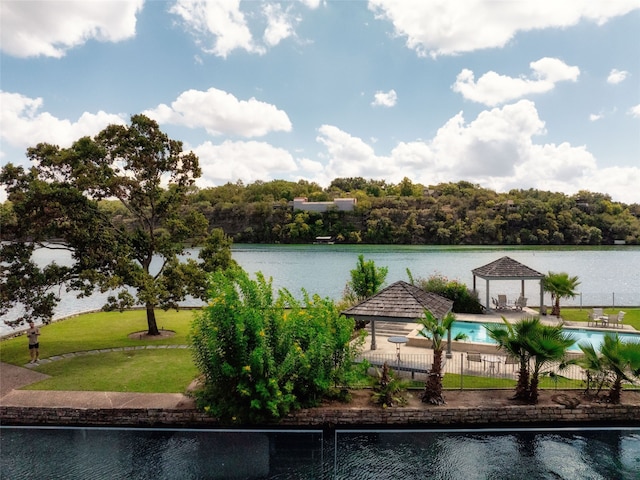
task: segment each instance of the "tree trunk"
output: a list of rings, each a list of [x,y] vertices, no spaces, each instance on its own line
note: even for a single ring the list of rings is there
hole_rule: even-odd
[[[430,372],[426,381],[425,388],[423,392],[422,399],[423,403],[430,403],[436,405],[442,405],[446,403],[442,394],[442,378],[441,374],[442,364],[442,350],[434,350],[434,361]]]
[[[155,309],[153,305],[147,304],[146,308],[148,327],[148,335],[160,335],[160,332],[157,326],[155,315]]]
[[[622,388],[621,377],[617,375],[615,380],[609,392],[608,401],[613,404],[620,404],[621,398],[621,392]]]
[[[521,400],[529,400],[530,395],[529,376],[529,371],[528,366],[526,361],[520,360],[520,366],[514,399],[515,398]]]
[[[530,403],[535,404],[539,403],[538,402],[538,390],[539,378],[539,374],[536,370],[532,375],[530,386],[530,393],[529,391],[530,399]]]

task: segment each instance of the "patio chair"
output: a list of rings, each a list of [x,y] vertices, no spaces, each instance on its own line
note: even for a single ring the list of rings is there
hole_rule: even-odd
[[[519,365],[519,359],[516,357],[511,355],[507,355],[505,359],[505,368],[506,370],[506,365],[512,365],[513,371],[515,371],[516,367],[516,365]]]
[[[515,306],[514,304],[514,309],[518,311],[522,311],[527,305],[527,297],[520,296],[516,301]]]
[[[608,316],[608,322],[610,326],[615,327],[623,328],[624,327],[623,323],[623,319],[626,312],[620,310],[617,314]]]
[[[499,310],[506,309],[508,308],[507,304],[507,300],[506,295],[500,294],[498,296],[498,303],[496,307]]]
[[[467,364],[469,369],[470,367],[470,362],[481,363],[483,363],[483,367],[484,366],[484,362],[481,354],[479,353],[467,353]]]
[[[599,322],[601,322],[604,317],[603,308],[595,307],[594,309],[593,307],[591,314],[589,315],[588,326],[592,325],[597,326]]]

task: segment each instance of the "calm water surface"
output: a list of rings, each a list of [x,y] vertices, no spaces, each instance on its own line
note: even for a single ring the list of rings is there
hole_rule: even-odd
[[[374,260],[378,267],[388,267],[387,284],[400,280],[408,281],[407,268],[415,278],[427,278],[434,274],[439,274],[466,284],[470,289],[473,285],[472,270],[485,265],[504,256],[508,256],[544,274],[550,272],[565,272],[578,277],[581,283],[578,289],[585,305],[640,305],[640,247],[562,248],[449,247],[433,246],[313,245],[235,245],[233,251],[233,256],[245,270],[252,273],[259,271],[273,278],[274,286],[287,288],[296,294],[302,286],[310,292],[337,299],[341,297],[346,283],[350,278],[350,271],[356,267],[358,255],[363,254],[366,259]],[[506,293],[510,299],[515,299],[520,291],[520,281],[491,282],[491,292]],[[525,288],[531,304],[539,304],[539,281],[526,281]],[[484,298],[484,280],[478,279],[476,286],[482,300]],[[573,300],[563,301],[565,305],[580,305],[581,296]]]
[[[333,433],[319,431],[297,432],[186,430],[142,430],[51,428],[20,428],[2,427],[0,441],[0,469],[3,478],[20,479],[265,479],[289,479],[402,480],[423,479],[478,480],[482,479],[507,480],[565,479],[570,480],[636,480],[640,471],[640,429],[543,430],[521,429],[509,431],[502,430],[376,431],[337,430]]]

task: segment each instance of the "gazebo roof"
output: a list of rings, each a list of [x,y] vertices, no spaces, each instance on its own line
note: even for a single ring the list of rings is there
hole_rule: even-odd
[[[520,263],[507,256],[505,256],[485,265],[472,270],[472,272],[475,276],[486,279],[540,279],[545,275]]]
[[[404,281],[398,281],[385,288],[378,293],[356,305],[342,312],[344,315],[358,317],[365,319],[371,319],[391,321],[414,321],[422,317],[425,309],[432,313],[436,318],[441,319],[451,311],[454,302],[439,295],[425,291]]]

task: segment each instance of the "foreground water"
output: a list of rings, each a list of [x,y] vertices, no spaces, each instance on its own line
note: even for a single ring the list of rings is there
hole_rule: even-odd
[[[640,471],[640,429],[488,430],[401,430],[271,431],[161,430],[136,430],[80,428],[20,428],[2,427],[0,441],[0,469],[3,478],[90,479],[345,479],[353,480],[384,479],[469,479],[520,480],[549,479],[586,480],[637,479]]]

